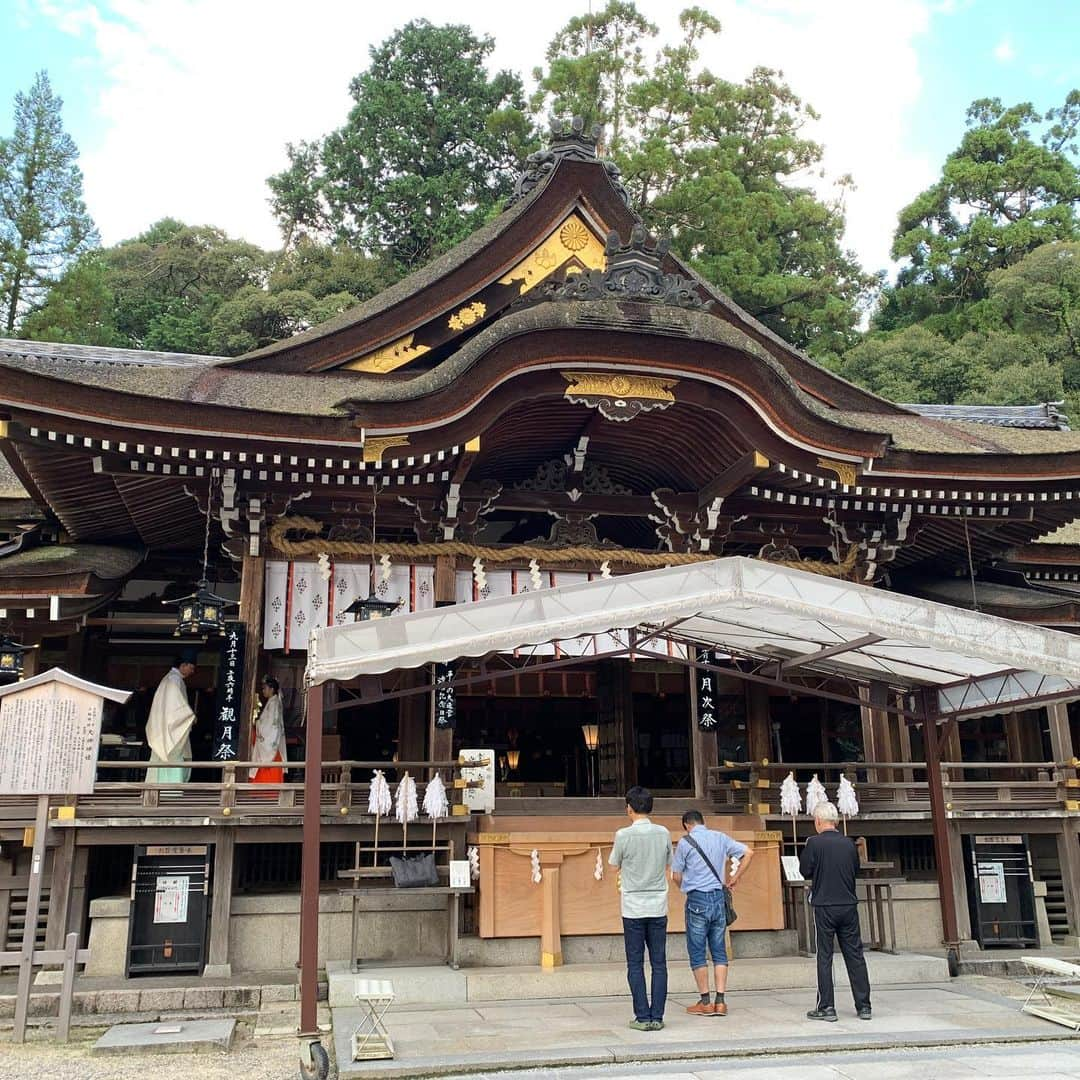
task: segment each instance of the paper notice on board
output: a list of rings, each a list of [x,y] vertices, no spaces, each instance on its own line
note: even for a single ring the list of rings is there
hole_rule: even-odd
[[[784,871],[785,880],[789,882],[799,882],[804,880],[799,867],[799,860],[798,856],[786,855],[781,857],[782,866]]]
[[[187,923],[189,876],[157,876],[156,881],[154,915],[154,923]]]
[[[982,903],[1005,904],[1007,900],[1004,867],[1003,862],[981,862],[977,864],[980,893],[980,899]]]

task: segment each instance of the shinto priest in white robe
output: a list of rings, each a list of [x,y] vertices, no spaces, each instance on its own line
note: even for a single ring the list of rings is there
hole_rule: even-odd
[[[262,766],[269,766],[286,762],[286,735],[283,717],[282,699],[278,692],[264,701],[256,720],[252,760]]]
[[[191,769],[177,766],[192,759],[190,733],[196,718],[188,702],[186,684],[179,670],[175,666],[164,676],[155,693],[146,726],[146,738],[151,750],[150,763],[167,763],[175,767],[147,770],[147,780],[151,783],[184,783],[190,778]]]

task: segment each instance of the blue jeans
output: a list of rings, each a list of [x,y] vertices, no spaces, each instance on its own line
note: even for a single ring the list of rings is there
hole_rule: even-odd
[[[639,1021],[659,1021],[663,1019],[666,1002],[668,980],[666,958],[667,916],[642,918],[623,918],[624,942],[626,952],[628,981],[633,1000],[635,1019]],[[651,969],[651,1008],[646,989],[644,971],[644,953],[647,945]]]
[[[686,943],[691,969],[695,970],[707,966],[706,945],[711,956],[713,965],[728,965],[725,942],[726,910],[722,888],[710,891],[691,891],[686,896],[685,914],[686,918]]]

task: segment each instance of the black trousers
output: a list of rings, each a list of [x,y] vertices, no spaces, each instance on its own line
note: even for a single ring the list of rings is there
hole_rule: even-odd
[[[829,906],[814,906],[817,952],[818,1008],[835,1008],[833,978],[834,937],[838,939],[850,982],[856,1008],[870,1008],[870,983],[861,940],[857,905]]]

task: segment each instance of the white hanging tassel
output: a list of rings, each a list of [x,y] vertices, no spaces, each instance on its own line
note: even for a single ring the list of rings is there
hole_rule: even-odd
[[[399,783],[397,789],[395,807],[395,817],[398,822],[404,825],[417,819],[418,813],[417,793],[415,782],[411,776],[406,772]]]
[[[539,854],[537,850],[533,849],[530,856],[531,866],[531,879],[534,884],[541,884],[543,876],[541,867]]]
[[[541,575],[539,565],[537,560],[534,558],[529,561],[529,569],[531,582],[533,590],[539,590],[541,587]]]
[[[818,773],[815,772],[807,787],[807,812],[812,818],[814,810],[821,806],[823,802],[828,802],[828,795],[825,791],[825,787],[818,778]]]
[[[596,862],[593,875],[595,880],[599,881],[603,880],[604,874],[604,868],[601,849],[597,848]]]
[[[604,560],[601,565],[601,579],[610,579],[612,575],[611,573],[610,560]]]
[[[449,806],[444,783],[437,772],[434,777],[428,782],[423,801],[423,810],[428,817],[435,821],[449,816]]]
[[[791,771],[781,785],[780,800],[781,814],[793,816],[802,812],[802,797],[797,783]]]
[[[368,812],[378,817],[388,814],[392,808],[392,800],[389,785],[382,770],[374,770],[370,787]]]
[[[479,880],[480,876],[480,859],[478,847],[474,846],[470,846],[467,851],[467,855],[470,866],[470,879],[475,882]]]
[[[481,557],[477,556],[473,562],[473,577],[477,589],[481,591],[486,588],[486,575]]]
[[[380,566],[380,584],[385,584],[390,580],[391,574],[391,558],[389,554],[384,554],[379,558]]]
[[[859,806],[854,787],[847,777],[842,775],[839,782],[836,800],[837,808],[845,819],[845,827],[847,818],[857,816],[859,812]]]
[[[734,855],[730,857],[730,872],[728,880],[737,873],[740,862],[740,858]]]
[[[327,553],[323,552],[318,555],[317,564],[318,562],[317,571],[324,581],[329,581],[333,574],[330,559]]]

